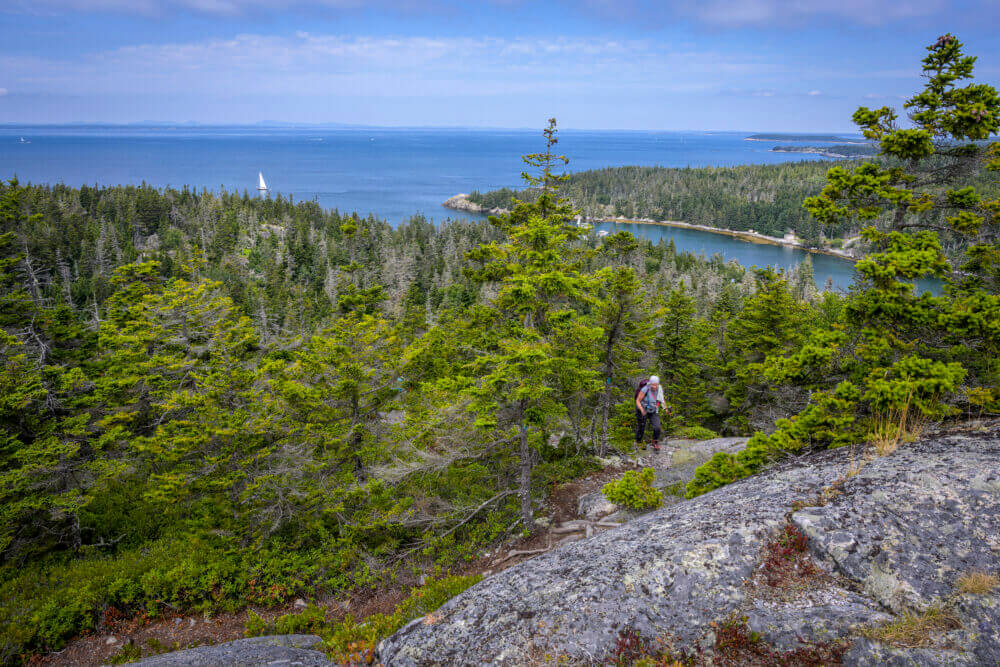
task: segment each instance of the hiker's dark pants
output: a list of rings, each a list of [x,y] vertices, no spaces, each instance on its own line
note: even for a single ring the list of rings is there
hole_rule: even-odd
[[[658,413],[648,413],[643,415],[637,407],[635,411],[636,421],[635,442],[640,443],[643,441],[646,423],[648,422],[652,428],[653,432],[653,442],[658,443],[661,436],[661,425]]]

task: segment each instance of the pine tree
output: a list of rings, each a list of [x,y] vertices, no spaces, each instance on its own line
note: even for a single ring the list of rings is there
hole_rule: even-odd
[[[757,271],[757,292],[744,301],[742,310],[727,323],[725,337],[725,394],[735,412],[736,423],[744,429],[749,424],[759,428],[770,424],[774,418],[770,408],[768,391],[762,375],[762,364],[770,356],[779,355],[796,348],[804,338],[807,328],[807,307],[792,296],[783,274],[766,269]]]
[[[859,108],[853,117],[867,138],[878,141],[882,153],[890,162],[867,162],[852,170],[834,166],[822,193],[804,202],[811,215],[830,225],[850,218],[871,223],[861,233],[877,250],[856,265],[865,287],[847,302],[848,321],[860,330],[863,342],[857,353],[869,366],[865,398],[880,409],[910,401],[923,413],[936,417],[951,411],[937,400],[969,373],[968,401],[987,407],[1000,407],[1000,365],[997,361],[1000,345],[1000,201],[985,196],[968,182],[979,169],[1000,170],[1000,143],[984,143],[1000,129],[1000,97],[992,86],[972,83],[962,86],[960,82],[971,78],[976,58],[964,54],[961,42],[948,33],[929,46],[922,65],[927,82],[923,90],[905,103],[915,128],[899,128],[895,110]],[[941,246],[941,235],[964,237],[968,244],[963,265],[954,272]],[[945,279],[945,295],[917,294],[912,280],[929,276]]]
[[[634,269],[626,264],[638,246],[633,236],[625,231],[606,237],[601,251],[615,257],[616,265],[600,270],[597,275],[601,292],[594,309],[595,321],[602,329],[599,354],[603,387],[598,404],[599,441],[598,454],[604,456],[608,447],[608,423],[615,397],[632,399],[632,378],[638,373],[638,361],[652,338],[651,317],[643,297],[643,291]]]
[[[523,529],[532,530],[531,479],[534,454],[547,428],[567,411],[557,396],[558,386],[597,390],[592,350],[600,331],[579,317],[576,308],[588,300],[592,279],[581,272],[581,263],[573,244],[582,232],[573,223],[574,211],[567,203],[556,198],[555,188],[564,177],[553,173],[556,164],[565,164],[567,159],[552,152],[557,140],[555,118],[543,132],[546,140],[546,152],[524,156],[525,163],[540,170],[538,177],[525,173],[524,180],[542,190],[534,202],[518,202],[509,214],[491,217],[489,221],[503,232],[507,240],[482,246],[468,253],[472,266],[468,275],[481,282],[496,284],[496,295],[477,319],[480,326],[490,330],[480,332],[481,354],[469,365],[470,375],[478,380],[473,392],[480,425],[507,433],[514,429],[519,463],[518,483]]]
[[[1000,97],[993,87],[983,84],[957,85],[972,76],[975,58],[964,55],[961,42],[948,33],[928,47],[922,67],[927,80],[924,90],[905,102],[915,128],[898,128],[894,110],[859,108],[853,117],[867,138],[878,141],[884,160],[864,163],[852,169],[837,166],[830,169],[822,193],[803,202],[811,214],[828,225],[856,219],[869,225],[861,232],[875,250],[856,264],[861,279],[844,304],[844,326],[814,329],[799,350],[773,355],[757,368],[770,383],[796,385],[809,390],[809,401],[796,416],[778,421],[774,434],[757,433],[739,455],[719,454],[699,470],[687,493],[693,496],[752,473],[777,456],[809,446],[835,446],[854,441],[865,432],[865,416],[894,413],[937,419],[956,412],[956,398],[980,409],[1000,408],[1000,379],[996,353],[1000,350],[1000,220],[1000,201],[984,195],[967,182],[978,169],[1000,170],[1000,144],[984,142],[1000,129]],[[941,246],[941,232],[967,238],[966,260],[959,272],[954,272]],[[913,280],[930,276],[945,280],[944,295],[917,294]],[[910,425],[904,420],[889,426],[900,436]],[[839,309],[823,305],[827,316],[839,316]],[[956,395],[965,380],[964,398]],[[869,428],[880,429],[877,416]]]
[[[696,302],[681,285],[666,294],[662,315],[662,320],[655,343],[658,362],[658,369],[666,400],[673,410],[671,424],[697,425],[708,416],[707,387],[702,377],[705,360],[705,342],[701,337],[703,330],[696,315]]]

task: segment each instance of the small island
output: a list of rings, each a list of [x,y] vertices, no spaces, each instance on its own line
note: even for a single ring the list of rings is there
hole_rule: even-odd
[[[761,133],[757,134],[752,134],[744,139],[748,141],[773,141],[796,142],[813,142],[846,144],[854,144],[865,143],[860,140],[854,140],[834,135],[814,134],[797,134],[775,133]]]
[[[837,158],[872,157],[879,153],[879,149],[871,144],[862,144],[841,144],[829,146],[776,146],[770,149],[773,152],[816,154],[824,157]]]

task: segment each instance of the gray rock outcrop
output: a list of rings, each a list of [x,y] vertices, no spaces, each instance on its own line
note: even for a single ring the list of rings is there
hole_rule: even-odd
[[[214,667],[220,665],[269,665],[275,667],[316,667],[333,665],[321,651],[314,649],[323,641],[316,635],[280,635],[248,638],[211,646],[205,646],[154,656],[132,663],[146,667]]]
[[[379,657],[385,665],[525,664],[559,658],[575,663],[601,663],[625,629],[664,639],[679,652],[711,654],[715,639],[713,626],[735,613],[776,650],[792,650],[812,642],[848,639],[845,664],[1000,664],[1000,590],[979,596],[958,594],[954,582],[973,569],[1000,575],[1000,424],[981,431],[928,438],[871,461],[853,476],[847,451],[834,450],[785,461],[759,475],[641,517],[591,539],[568,544],[483,580],[427,617],[414,621],[379,644]],[[748,584],[757,571],[765,544],[789,520],[807,535],[811,557],[828,573],[822,586],[810,585],[789,599],[761,599]],[[949,607],[961,626],[929,637],[920,648],[905,648],[862,637],[859,630],[942,605]]]
[[[749,437],[732,437],[701,440],[674,439],[666,441],[660,453],[649,449],[643,450],[633,463],[641,467],[651,467],[656,471],[653,486],[664,493],[664,505],[679,503],[684,492],[684,488],[694,476],[696,468],[709,459],[716,453],[722,451],[734,454],[746,447]],[[581,496],[578,500],[578,516],[590,520],[605,518],[614,522],[622,522],[634,519],[644,513],[620,508],[606,499],[601,489]]]
[[[487,208],[470,200],[467,194],[461,194],[455,195],[442,202],[443,207],[464,212],[486,214],[493,214],[495,215],[505,213],[507,209],[499,208]]]

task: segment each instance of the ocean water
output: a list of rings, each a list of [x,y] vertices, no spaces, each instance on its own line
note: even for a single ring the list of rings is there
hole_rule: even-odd
[[[323,207],[379,217],[395,225],[417,213],[437,221],[463,216],[440,205],[455,193],[521,186],[522,154],[544,150],[543,139],[539,130],[208,127],[0,126],[0,179],[17,178],[34,183],[63,183],[73,186],[147,183],[156,186],[188,187],[256,192],[258,170],[262,172],[272,192],[302,200],[315,200]],[[570,158],[569,171],[624,165],[709,166],[776,163],[817,158],[802,154],[770,152],[773,142],[745,141],[746,132],[561,131],[557,150]],[[717,253],[746,265],[793,267],[804,257],[803,251],[746,242],[707,232],[638,225],[632,231],[655,239],[673,237],[678,248],[708,255]],[[829,277],[837,288],[846,289],[853,280],[853,264],[835,257],[814,255],[817,283],[821,288]]]

